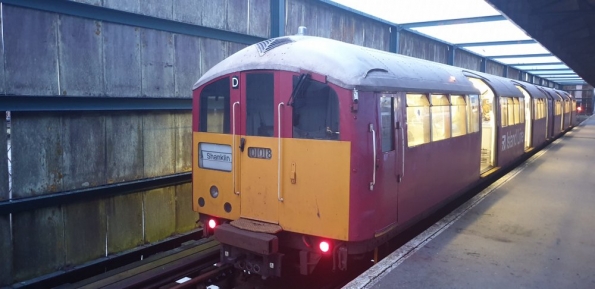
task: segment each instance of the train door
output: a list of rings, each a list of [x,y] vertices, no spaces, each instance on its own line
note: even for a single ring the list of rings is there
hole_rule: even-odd
[[[272,223],[278,223],[278,161],[277,137],[278,125],[275,121],[279,86],[277,84],[278,73],[264,71],[242,72],[239,79],[235,78],[232,81],[232,87],[239,86],[241,96],[240,101],[241,120],[239,124],[242,135],[234,146],[239,149],[239,191],[241,202],[240,217]],[[232,109],[237,109],[236,103]]]
[[[377,152],[376,157],[377,164],[376,167],[376,178],[373,190],[379,194],[377,207],[383,212],[377,223],[386,225],[391,224],[397,221],[398,211],[398,184],[402,177],[403,157],[402,153],[403,145],[400,141],[404,136],[401,117],[398,94],[378,93],[375,98],[379,101],[378,119],[377,123],[376,134],[377,139],[375,148]]]
[[[481,116],[482,135],[481,140],[481,153],[480,172],[483,173],[496,166],[496,134],[497,126],[496,128],[495,95],[492,89],[488,86],[484,80],[476,78],[470,77],[468,78],[480,92]]]
[[[516,87],[522,92],[524,96],[525,124],[525,141],[524,139],[525,146],[525,150],[526,150],[532,147],[532,112],[531,114],[532,108],[532,103],[533,101],[529,93],[522,87],[518,85]]]

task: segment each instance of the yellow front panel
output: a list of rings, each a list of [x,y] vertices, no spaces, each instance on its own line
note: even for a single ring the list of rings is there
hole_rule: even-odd
[[[279,223],[284,230],[348,241],[350,180],[350,142],[298,139],[282,139],[282,196],[285,202],[279,203]],[[295,178],[295,185],[290,179]]]
[[[278,138],[245,136],[245,148],[241,155],[241,177],[242,183],[240,192],[242,206],[241,217],[272,223],[278,223],[278,186],[277,182],[278,168]],[[267,149],[271,150],[270,158],[263,159],[249,156],[249,152],[251,148]]]
[[[193,209],[201,213],[221,217],[228,219],[237,219],[240,215],[240,197],[234,193],[233,186],[233,172],[220,171],[200,168],[199,163],[200,154],[199,149],[199,143],[223,144],[232,146],[232,136],[227,134],[221,134],[198,132],[193,132]],[[211,197],[209,190],[212,185],[218,186],[219,192],[219,196],[216,198]],[[239,151],[236,143],[236,149],[234,159],[232,163],[237,170],[240,159],[237,154]],[[205,198],[205,207],[199,207],[198,202],[199,197]],[[224,206],[226,202],[230,203],[232,209],[229,213],[224,210]],[[239,176],[236,175],[236,187],[239,186]],[[236,136],[236,142],[240,138]]]

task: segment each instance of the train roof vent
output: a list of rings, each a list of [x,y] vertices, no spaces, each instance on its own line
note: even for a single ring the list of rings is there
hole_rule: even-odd
[[[269,51],[275,48],[285,44],[294,42],[294,41],[288,38],[273,38],[275,39],[271,39],[260,42],[256,44],[260,55],[261,57]]]

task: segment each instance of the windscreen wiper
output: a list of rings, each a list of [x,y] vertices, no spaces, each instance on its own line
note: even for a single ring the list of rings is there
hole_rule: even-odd
[[[294,87],[291,95],[289,100],[288,101],[288,106],[293,106],[296,96],[300,94],[303,89],[305,81],[305,80],[310,78],[310,75],[305,73],[300,75],[297,83]]]

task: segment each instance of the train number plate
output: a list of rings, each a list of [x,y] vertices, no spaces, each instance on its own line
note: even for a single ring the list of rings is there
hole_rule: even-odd
[[[252,158],[267,159],[271,159],[272,157],[272,150],[268,148],[253,147],[249,147],[248,150],[248,157]]]

